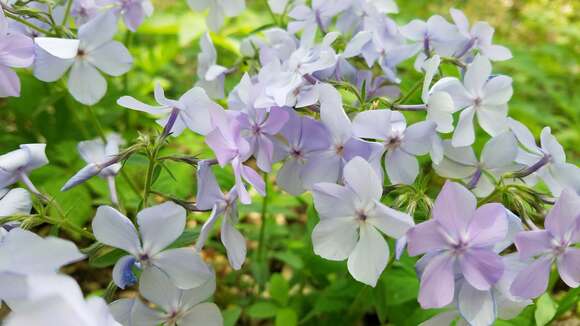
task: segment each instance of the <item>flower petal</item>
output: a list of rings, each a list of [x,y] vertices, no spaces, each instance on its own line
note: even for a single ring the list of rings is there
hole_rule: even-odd
[[[376,227],[387,235],[396,239],[403,237],[414,224],[413,218],[409,215],[386,206],[377,200],[375,204],[374,214],[366,219],[368,223]]]
[[[452,145],[455,147],[460,147],[469,146],[473,143],[475,139],[475,135],[473,121],[475,115],[475,111],[474,107],[468,107],[460,113],[460,115],[458,123],[452,138]]]
[[[383,191],[382,183],[369,163],[361,157],[355,157],[346,164],[343,171],[345,182],[348,187],[350,187],[362,202],[368,203],[381,198]]]
[[[374,287],[377,281],[387,264],[389,257],[389,247],[381,234],[371,225],[361,224],[359,231],[360,238],[354,249],[348,258],[348,269],[353,278],[361,282]]]
[[[107,83],[103,76],[98,72],[99,71],[86,61],[77,59],[73,65],[71,70],[67,84],[69,90],[72,96],[79,102],[86,105],[94,105],[102,99],[106,93],[107,89]]]
[[[557,259],[558,270],[561,278],[569,287],[576,288],[580,285],[580,248],[569,248]]]
[[[561,193],[559,198],[545,218],[545,227],[554,236],[561,239],[569,238],[569,235],[573,232],[577,230],[580,219],[580,196],[573,191],[566,189]]]
[[[468,282],[475,288],[482,291],[489,290],[502,276],[504,269],[503,261],[499,255],[490,250],[486,249],[470,248],[459,259],[459,265],[463,275]]]
[[[189,326],[220,326],[224,324],[223,318],[218,306],[213,303],[205,302],[207,303],[202,303],[189,310],[187,314],[181,319],[180,325]]]
[[[100,206],[97,210],[96,215],[92,222],[92,228],[96,239],[103,244],[122,249],[136,256],[138,255],[141,247],[137,231],[131,221],[114,208],[107,206]]]
[[[517,297],[526,298],[534,298],[539,296],[546,291],[552,263],[552,258],[545,256],[536,260],[528,267],[519,272],[515,278],[510,288],[511,294]]]
[[[130,70],[133,62],[133,58],[127,49],[122,43],[115,41],[111,41],[96,49],[87,55],[87,60],[101,71],[111,76],[119,76],[124,74]]]
[[[486,247],[493,245],[506,237],[508,229],[508,224],[506,214],[506,210],[503,205],[495,203],[492,203],[483,205],[477,209],[467,228],[470,246]]]
[[[454,261],[454,257],[446,254],[441,254],[432,258],[427,265],[421,277],[420,290],[418,300],[422,308],[426,309],[431,308],[438,308],[443,307],[452,302],[454,294],[455,285],[453,269]]]
[[[476,289],[469,284],[469,282],[463,281],[460,286],[457,300],[458,304],[458,309],[462,317],[471,325],[492,325],[496,318],[496,304],[491,291],[483,291]]]
[[[186,219],[186,212],[184,208],[172,202],[167,202],[162,204],[143,209],[137,215],[137,222],[141,235],[143,246],[143,250],[151,256],[161,251],[175,241],[184,231]]]
[[[436,199],[433,206],[432,213],[433,218],[437,220],[454,239],[459,239],[459,236],[465,231],[469,221],[475,213],[476,207],[476,198],[469,190],[457,183],[447,181]]]
[[[477,55],[474,59],[472,63],[468,66],[465,74],[464,81],[465,88],[474,96],[483,96],[483,92],[484,86],[490,75],[492,71],[491,63],[490,63],[489,59],[481,55]]]
[[[519,254],[522,259],[526,259],[550,251],[552,247],[552,236],[549,231],[543,230],[535,230],[531,231],[522,232],[518,233],[515,238],[515,244],[518,250]]]
[[[198,254],[192,248],[180,248],[178,249],[172,249],[161,252],[151,259],[152,263],[167,274],[167,275],[176,286],[181,289],[189,289],[198,286],[206,281],[210,275],[210,271],[208,267]]]
[[[246,257],[246,241],[244,237],[231,223],[227,217],[224,217],[221,230],[221,240],[224,245],[226,249],[228,259],[231,267],[236,270],[239,270],[243,264]]]
[[[358,236],[357,232],[358,226],[354,218],[350,217],[332,217],[322,219],[313,229],[312,237],[313,249],[316,254],[328,260],[345,260],[352,252],[357,244]]]

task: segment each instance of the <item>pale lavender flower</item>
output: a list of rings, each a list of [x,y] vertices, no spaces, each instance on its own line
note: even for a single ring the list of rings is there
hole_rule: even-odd
[[[34,75],[39,79],[46,82],[53,82],[61,78],[70,68],[70,72],[67,85],[72,96],[82,104],[91,105],[95,104],[103,98],[107,90],[107,82],[100,72],[113,76],[119,76],[125,74],[132,67],[133,59],[126,47],[122,43],[112,40],[117,31],[117,19],[112,12],[108,11],[98,15],[93,19],[79,28],[78,35],[78,40],[51,38],[35,38],[36,57],[34,67]]]
[[[356,1],[350,1],[350,7],[349,7],[342,11],[336,22],[336,27],[344,34],[355,34],[362,30],[368,29],[369,25],[373,25],[368,21],[372,21],[375,16],[383,16],[387,14],[399,13],[399,8],[394,0],[358,0]]]
[[[556,263],[560,277],[569,287],[576,288],[580,285],[580,249],[573,245],[580,243],[580,197],[571,190],[566,189],[561,194],[558,200],[547,215],[544,222],[545,230],[534,230],[519,233],[516,237],[515,243],[521,259],[535,258],[531,264],[519,273],[511,287],[511,293],[515,296],[525,298],[534,298],[546,291],[552,264]]]
[[[35,169],[48,164],[48,159],[45,152],[46,144],[22,144],[18,150],[15,150],[0,156],[0,189],[7,187],[19,181],[23,182],[30,191],[40,196],[40,193],[28,177],[28,173]]]
[[[117,15],[121,15],[125,24],[130,31],[135,32],[138,28],[143,22],[146,17],[150,17],[154,11],[153,3],[149,0],[107,0],[105,1],[114,6],[113,10]]]
[[[522,148],[518,153],[516,161],[528,167],[520,172],[526,179],[527,182],[533,183],[535,176],[541,178],[548,187],[554,196],[558,197],[564,188],[569,188],[580,194],[580,168],[573,164],[566,162],[566,156],[562,146],[558,142],[556,138],[551,134],[551,128],[546,127],[542,130],[540,138],[540,146],[537,146],[534,137],[528,128],[518,121],[508,118],[508,123],[510,128],[515,135]]]
[[[15,215],[26,215],[30,214],[32,207],[32,201],[29,192],[24,189],[20,188],[16,188],[12,189],[0,189],[0,217],[3,217]]]
[[[348,7],[350,1],[338,1],[312,0],[312,8],[302,4],[295,6],[288,14],[289,18],[295,19],[288,24],[288,31],[292,33],[303,31],[302,37],[308,40],[313,40],[318,29],[323,33],[327,33],[329,24],[332,22],[333,17],[337,15]]]
[[[223,326],[223,318],[219,309],[214,303],[206,302],[215,291],[215,274],[212,270],[210,277],[202,284],[194,288],[186,290],[176,288],[165,274],[157,270],[152,270],[143,273],[139,286],[139,290],[143,298],[154,304],[154,308],[139,299],[121,299],[112,303],[110,308],[116,320],[125,326],[138,325],[177,325],[200,326]]]
[[[437,125],[437,132],[446,133],[453,131],[453,118],[452,114],[457,111],[452,98],[448,93],[442,91],[430,90],[431,84],[436,73],[437,73],[441,60],[437,54],[425,61],[422,67],[425,73],[421,98],[426,107],[427,115],[426,119],[435,122]]]
[[[454,56],[461,58],[474,51],[477,50],[491,61],[504,61],[512,58],[511,51],[506,47],[492,44],[492,40],[494,32],[494,28],[490,26],[487,22],[476,22],[470,29],[468,19],[462,11],[452,8],[450,11],[451,16],[463,38],[463,42],[459,44]]]
[[[377,281],[387,264],[389,256],[389,247],[381,232],[393,238],[401,238],[414,224],[413,219],[408,215],[390,208],[380,202],[383,190],[382,181],[367,161],[360,157],[356,157],[347,163],[344,169],[344,186],[332,183],[319,183],[313,186],[313,192],[315,207],[320,216],[320,221],[313,230],[312,239],[315,254],[327,259],[340,261],[348,259],[348,269],[351,275],[357,280],[374,287]]]
[[[448,178],[462,179],[466,183],[467,187],[473,191],[476,196],[480,197],[484,197],[488,195],[494,190],[498,178],[504,173],[517,170],[520,166],[515,162],[518,152],[517,141],[511,132],[504,132],[488,141],[484,146],[479,160],[471,147],[453,147],[450,141],[444,141],[444,157],[442,161],[433,164],[435,171],[441,176]]]
[[[423,121],[407,127],[405,117],[399,112],[385,109],[360,112],[353,121],[353,131],[355,136],[367,139],[373,139],[381,141],[381,146],[376,146],[371,160],[378,164],[377,172],[381,171],[380,162],[385,153],[384,165],[390,180],[394,184],[412,184],[419,173],[419,165],[415,156],[433,152],[434,148],[439,146],[439,139],[436,134],[436,123],[429,121]]]
[[[3,11],[0,11],[0,97],[16,96],[20,96],[20,82],[17,74],[10,68],[21,68],[30,66],[33,62],[34,58],[33,41],[28,37],[9,27]]]
[[[400,28],[401,34],[406,38],[412,41],[415,53],[419,52],[414,65],[416,70],[420,71],[425,60],[431,56],[431,52],[444,56],[449,56],[453,53],[453,49],[456,43],[460,42],[460,35],[458,32],[457,27],[451,24],[441,16],[435,15],[429,18],[426,22],[418,19],[413,20],[406,25]]]
[[[75,0],[73,2],[70,14],[74,19],[76,26],[80,26],[86,23],[97,16],[102,9],[102,5],[98,1],[92,0]]]
[[[201,11],[209,9],[209,13],[206,19],[206,23],[210,30],[217,32],[223,24],[226,17],[234,17],[240,14],[245,8],[245,0],[188,0],[188,5],[195,11]]]
[[[23,282],[25,287],[29,289],[25,299],[16,301],[9,301],[11,311],[4,321],[5,326],[27,326],[31,325],[42,326],[60,325],[65,326],[121,326],[113,317],[106,303],[101,297],[94,296],[85,300],[79,286],[73,278],[63,275],[37,275],[26,278]]]
[[[246,256],[246,241],[242,234],[234,227],[239,218],[237,207],[237,201],[238,197],[235,188],[225,195],[221,190],[214,175],[211,170],[211,166],[205,161],[198,162],[197,179],[197,184],[196,207],[201,210],[211,210],[211,215],[203,225],[195,247],[200,253],[215,224],[221,215],[222,219],[220,238],[226,249],[228,259],[230,264],[235,270],[239,270],[243,264]]]
[[[261,176],[253,169],[243,164],[251,155],[251,148],[250,144],[241,134],[242,125],[239,118],[240,112],[220,109],[211,110],[211,118],[212,122],[215,127],[206,137],[205,142],[214,152],[218,162],[221,167],[231,164],[235,177],[236,191],[242,203],[247,204],[251,203],[251,198],[249,193],[244,184],[244,180],[251,184],[262,196],[265,192],[265,183]]]
[[[126,108],[148,113],[159,117],[158,124],[164,127],[164,135],[169,135],[178,136],[187,128],[199,134],[204,135],[208,134],[212,129],[210,114],[210,110],[221,108],[219,105],[211,100],[203,89],[199,87],[194,87],[184,94],[177,100],[166,99],[163,88],[158,84],[156,84],[154,94],[158,106],[148,105],[129,96],[124,96],[118,99],[117,104]]]
[[[288,109],[289,117],[288,121],[281,130],[281,134],[285,137],[285,143],[282,145],[287,157],[277,176],[277,183],[282,189],[291,194],[295,195],[299,195],[307,190],[306,185],[312,183],[306,177],[312,160],[323,153],[330,147],[331,141],[329,133],[326,127],[320,122],[306,116],[297,115],[294,111]]]
[[[227,68],[219,65],[217,65],[217,53],[209,34],[210,33],[205,33],[200,39],[200,45],[201,51],[198,55],[197,70],[197,74],[199,79],[196,85],[202,87],[208,94],[211,98],[219,99],[224,97],[224,82],[226,74],[229,70]]]
[[[512,79],[507,76],[490,76],[492,72],[492,67],[489,60],[479,54],[467,68],[462,83],[458,79],[451,77],[442,78],[433,86],[432,91],[441,91],[446,92],[452,96],[456,109],[463,109],[452,139],[453,146],[468,146],[474,143],[475,135],[473,121],[476,114],[480,126],[491,136],[495,136],[508,129],[507,120],[508,102],[513,94]]]
[[[422,223],[413,228],[407,233],[408,245],[408,251],[411,256],[426,254],[421,260],[420,264],[424,264],[425,268],[421,276],[419,302],[423,308],[435,308],[444,307],[453,301],[455,289],[455,276],[460,273],[473,288],[482,291],[486,291],[499,281],[504,271],[504,265],[501,258],[493,249],[494,245],[504,240],[508,231],[508,226],[505,209],[502,205],[494,203],[484,205],[476,209],[477,202],[473,194],[461,185],[447,181],[435,201],[432,211],[432,219]]]
[[[93,232],[97,240],[101,243],[127,251],[128,255],[121,257],[117,262],[113,270],[113,280],[118,287],[123,288],[138,281],[131,268],[138,267],[145,273],[151,270],[159,270],[166,274],[176,286],[182,289],[188,289],[199,285],[206,281],[209,276],[209,268],[192,248],[186,248],[166,249],[184,232],[186,220],[186,213],[185,209],[171,202],[170,202],[143,209],[137,215],[138,232],[132,222],[118,211],[108,206],[100,206],[92,223]]]

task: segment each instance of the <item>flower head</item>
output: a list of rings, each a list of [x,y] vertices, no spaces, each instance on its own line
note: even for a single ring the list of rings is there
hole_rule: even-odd
[[[4,11],[0,11],[0,97],[16,96],[20,96],[20,82],[16,73],[10,68],[22,68],[30,66],[34,58],[33,43],[31,39],[25,35],[13,29],[9,28],[8,23],[4,15]]]
[[[11,185],[20,180],[26,184],[32,192],[38,192],[32,184],[28,178],[28,173],[35,169],[48,164],[48,159],[45,152],[46,144],[22,144],[18,150],[15,150],[0,156],[0,189]]]

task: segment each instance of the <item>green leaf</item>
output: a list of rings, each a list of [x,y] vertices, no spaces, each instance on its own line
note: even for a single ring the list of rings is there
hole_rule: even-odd
[[[282,308],[284,309],[279,309],[276,314],[275,325],[278,326],[293,326],[297,325],[298,318],[296,313],[293,309],[287,308]]]
[[[288,302],[288,298],[289,286],[287,281],[279,274],[273,274],[270,279],[268,287],[271,297],[276,301],[282,306],[286,306]]]
[[[224,326],[232,326],[236,325],[239,318],[241,314],[242,310],[239,306],[231,306],[224,310],[223,309]]]
[[[294,253],[287,251],[285,252],[278,252],[274,254],[273,253],[273,257],[287,264],[293,268],[297,270],[299,270],[303,268],[304,267],[304,263],[301,257],[298,255]]]
[[[274,303],[270,302],[258,302],[249,307],[247,313],[251,318],[256,319],[263,319],[270,318],[276,316],[276,311],[277,313],[278,307]]]
[[[556,313],[558,305],[550,296],[549,293],[544,293],[537,301],[535,315],[534,313],[536,324],[538,326],[543,326],[547,324],[552,320]]]

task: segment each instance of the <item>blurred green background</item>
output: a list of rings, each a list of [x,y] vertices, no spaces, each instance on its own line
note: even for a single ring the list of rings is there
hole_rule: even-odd
[[[253,204],[240,207],[240,228],[249,240],[248,260],[241,271],[232,271],[228,266],[223,247],[215,235],[204,253],[219,274],[215,301],[223,309],[227,325],[378,325],[382,323],[396,325],[416,325],[438,311],[422,311],[416,302],[418,284],[413,267],[415,260],[407,257],[389,266],[375,289],[354,281],[348,274],[345,262],[331,262],[314,255],[311,247],[310,234],[318,219],[308,195],[297,198],[285,195],[273,185],[267,215],[262,216],[262,201],[257,195]],[[514,80],[514,95],[510,103],[510,115],[524,123],[537,135],[544,126],[550,126],[566,151],[569,162],[580,163],[580,94],[579,90],[580,54],[580,0],[518,0],[454,1],[415,0],[398,2],[400,13],[393,18],[401,25],[415,18],[426,19],[435,13],[449,18],[448,8],[464,9],[471,22],[484,19],[497,29],[494,43],[506,45],[513,51],[514,59],[494,65],[494,72],[510,75]],[[0,147],[3,153],[15,149],[21,143],[46,142],[50,165],[33,172],[32,179],[41,189],[55,197],[69,213],[68,218],[81,226],[89,223],[98,205],[108,204],[106,183],[97,178],[66,193],[58,191],[67,179],[83,165],[76,150],[77,141],[98,137],[96,123],[88,108],[75,102],[66,91],[63,83],[46,84],[35,80],[28,71],[21,71],[22,97],[15,99],[0,99]],[[151,103],[154,84],[159,81],[166,89],[167,96],[175,98],[192,87],[196,78],[196,56],[199,51],[198,39],[206,30],[203,13],[193,13],[183,1],[156,1],[154,14],[133,36],[120,31],[118,38],[127,44],[135,59],[135,67],[124,77],[110,78],[107,96],[92,109],[106,130],[121,133],[128,144],[140,133],[150,133],[155,127],[152,119],[142,114],[123,109],[115,104],[115,100],[126,93]],[[255,29],[271,23],[264,1],[248,1],[248,9],[239,17],[228,20],[221,33],[211,35],[219,53],[219,63],[230,67],[239,57],[238,42]],[[565,287],[554,279],[551,284],[552,292],[512,321],[498,321],[496,325],[533,325],[546,314],[558,313],[555,325],[580,325],[577,290],[568,305],[571,309],[559,310],[559,300],[567,295]],[[191,201],[196,191],[193,167],[177,163],[166,163],[172,174],[162,169],[153,187],[154,191]],[[118,177],[121,201],[129,216],[134,215],[140,200],[139,195],[147,162],[146,157],[136,156],[127,161],[124,175]],[[89,293],[101,293],[110,279],[110,261],[102,259],[96,262],[76,264],[68,269]],[[200,138],[186,132],[167,147],[164,152],[211,157]],[[408,60],[402,67],[403,91],[420,78]],[[265,220],[266,257],[257,257],[255,253],[260,227]],[[208,214],[190,214],[189,228],[197,231]],[[227,188],[232,182],[231,172],[216,170],[221,184]],[[232,89],[240,75],[228,78],[227,87]],[[130,289],[119,296],[135,295]],[[76,238],[81,247],[90,244]]]

